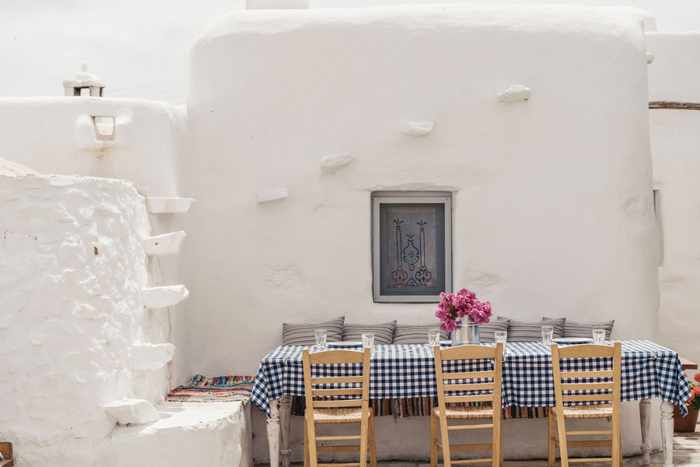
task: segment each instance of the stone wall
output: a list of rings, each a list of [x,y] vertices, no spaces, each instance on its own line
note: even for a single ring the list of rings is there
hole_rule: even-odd
[[[149,342],[150,313],[144,310],[141,291],[149,280],[142,240],[151,232],[144,201],[131,183],[117,180],[62,176],[17,175],[17,170],[6,170],[0,177],[0,291],[3,297],[0,312],[0,357],[3,367],[0,377],[0,438],[14,441],[20,466],[90,466],[95,464],[115,423],[102,408],[104,404],[127,397],[145,397],[152,401],[159,400],[168,384],[166,375],[132,370],[135,346]]]

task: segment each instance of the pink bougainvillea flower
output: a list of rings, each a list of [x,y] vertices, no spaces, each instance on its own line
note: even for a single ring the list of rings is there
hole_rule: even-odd
[[[461,325],[462,321],[466,319],[476,324],[481,324],[488,323],[492,314],[492,308],[490,302],[486,301],[480,301],[477,297],[475,293],[467,289],[463,288],[456,293],[444,292],[440,292],[440,299],[434,315],[440,320],[442,329],[448,332],[452,331]]]

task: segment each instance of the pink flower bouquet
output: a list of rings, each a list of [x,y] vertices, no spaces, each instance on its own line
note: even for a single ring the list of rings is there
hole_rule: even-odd
[[[465,319],[469,322],[476,324],[489,323],[492,312],[491,305],[489,301],[482,301],[477,298],[475,293],[463,288],[456,293],[446,292],[440,292],[440,301],[435,312],[435,316],[440,320],[442,329],[447,332],[451,332],[458,328]]]

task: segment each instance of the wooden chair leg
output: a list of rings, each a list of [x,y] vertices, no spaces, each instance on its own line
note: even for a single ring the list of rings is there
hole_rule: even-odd
[[[430,419],[430,463],[431,467],[437,467],[438,453],[438,425],[439,419],[433,414],[431,414]]]
[[[308,433],[306,425],[306,419],[305,417],[303,421],[304,441],[304,467],[310,467],[309,464],[309,452]]]
[[[621,431],[618,423],[617,429],[617,433],[612,435],[616,438],[617,442],[613,442],[613,446],[612,459],[611,465],[615,467],[621,467],[623,464],[622,448],[621,437]]]
[[[376,440],[375,421],[373,416],[369,421],[370,425],[369,427],[370,437],[369,441],[370,457],[370,463],[371,467],[377,467],[377,457],[376,444]]]
[[[556,423],[555,416],[552,410],[549,408],[547,415],[547,434],[548,456],[548,467],[554,467],[556,460],[556,444],[555,440],[556,434]]]
[[[318,460],[316,442],[314,421],[311,419],[306,419],[305,428],[307,432],[308,440],[309,463],[310,467],[318,467]]]
[[[439,418],[440,432],[440,442],[442,443],[443,459],[443,467],[452,467],[450,448],[449,435],[448,427],[447,418],[443,413]]]
[[[494,467],[500,467],[502,461],[501,444],[501,419],[496,417],[493,421],[492,436],[492,449],[491,447],[492,465]]]
[[[566,428],[564,418],[561,414],[558,414],[556,421],[557,430],[561,463],[561,467],[569,467],[568,454],[567,438],[566,433]]]

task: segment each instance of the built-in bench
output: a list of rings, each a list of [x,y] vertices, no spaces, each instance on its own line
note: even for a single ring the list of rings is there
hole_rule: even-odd
[[[146,465],[150,467],[188,467],[200,465],[210,467],[252,467],[252,432],[250,416],[250,405],[246,402],[165,402],[157,406],[160,416],[159,420],[149,424],[123,426],[117,425],[112,433],[106,459],[103,464],[112,467],[130,467],[136,465]]]

